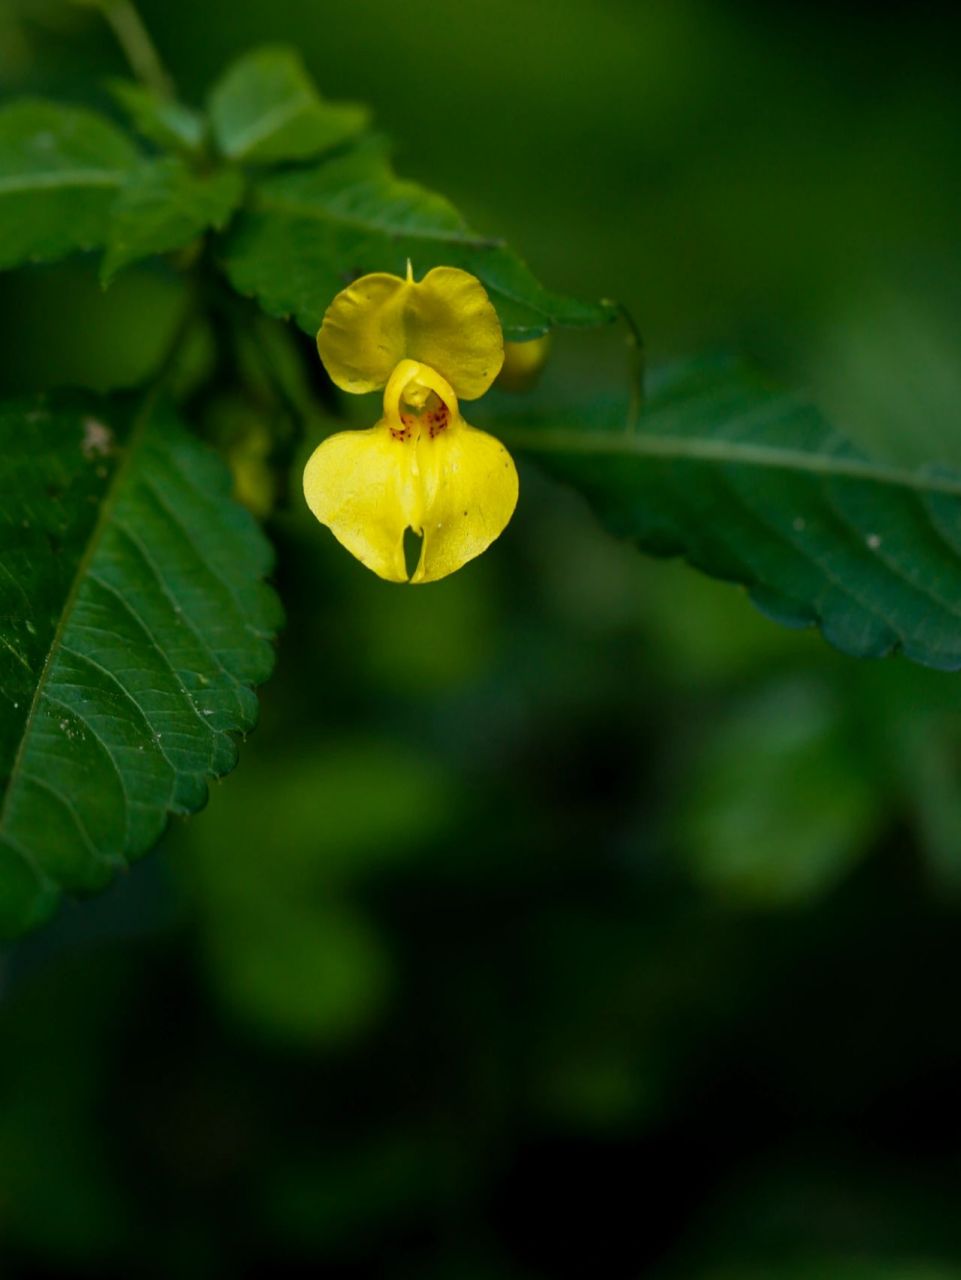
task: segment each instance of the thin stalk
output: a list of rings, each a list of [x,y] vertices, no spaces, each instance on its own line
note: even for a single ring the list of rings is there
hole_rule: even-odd
[[[612,299],[604,299],[604,304],[615,310],[627,329],[626,340],[628,351],[630,394],[626,426],[627,434],[633,434],[636,430],[638,421],[646,399],[645,383],[646,369],[646,355],[642,335],[630,311],[624,304]]]
[[[143,84],[165,99],[172,99],[175,95],[173,81],[162,61],[150,35],[137,10],[131,0],[102,0],[101,6],[104,17],[111,27],[134,73]]]

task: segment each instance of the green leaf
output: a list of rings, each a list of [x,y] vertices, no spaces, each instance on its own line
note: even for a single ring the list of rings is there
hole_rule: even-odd
[[[168,252],[185,246],[209,228],[220,229],[225,225],[241,198],[243,187],[242,176],[236,170],[226,169],[203,175],[193,172],[177,159],[165,159],[144,164],[128,181],[113,210],[108,228],[107,247],[101,270],[102,283],[108,283],[121,268],[146,256]]]
[[[0,519],[0,935],[14,935],[49,915],[61,891],[90,892],[103,887],[120,867],[155,844],[170,813],[189,814],[205,804],[206,779],[226,774],[236,763],[235,735],[252,727],[258,710],[252,687],[266,678],[272,666],[271,631],[278,619],[275,599],[262,580],[270,567],[270,549],[250,516],[231,500],[228,474],[217,456],[184,431],[167,409],[134,417],[109,405],[61,405],[41,402],[0,408],[3,497]]]
[[[36,100],[24,100],[0,109],[0,269],[27,262],[53,260],[76,250],[92,249],[105,243],[111,207],[119,191],[140,161],[133,144],[110,123],[89,111]]]
[[[209,108],[215,138],[222,153],[229,158],[257,164],[299,160],[314,157],[357,136],[368,125],[368,109],[358,104],[331,104],[322,100],[296,51],[279,45],[253,50],[233,64],[213,88]]]
[[[369,271],[385,271],[403,275],[409,257],[418,278],[437,265],[459,266],[480,278],[496,307],[507,339],[521,340],[538,336],[556,325],[595,326],[609,321],[610,309],[578,302],[545,291],[520,259],[499,241],[476,235],[446,199],[395,176],[381,146],[371,142],[314,169],[270,176],[255,185],[253,207],[239,218],[226,246],[226,270],[237,291],[255,296],[270,314],[283,317],[293,314],[306,333],[315,333],[332,298],[350,280]]]
[[[163,97],[153,90],[134,82],[114,79],[107,86],[113,96],[126,112],[133,126],[141,136],[168,151],[195,153],[203,146],[207,128],[206,121],[201,114],[179,102]]]
[[[511,430],[502,423],[494,428],[507,445],[525,452],[585,493],[605,526],[656,555],[681,555],[707,574],[745,584],[754,603],[768,616],[788,626],[818,625],[829,642],[847,654],[870,658],[901,652],[919,663],[947,670],[961,669],[961,474],[947,469],[903,470],[871,460],[831,428],[816,409],[735,365],[703,362],[685,365],[668,375],[652,397],[635,433],[624,428],[625,414],[615,406],[537,414],[541,425]]]

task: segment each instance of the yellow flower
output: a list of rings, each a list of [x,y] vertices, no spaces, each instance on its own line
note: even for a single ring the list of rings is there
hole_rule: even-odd
[[[328,309],[317,338],[319,353],[333,381],[344,390],[360,393],[384,387],[383,416],[374,428],[339,432],[323,442],[311,456],[304,473],[304,492],[311,511],[356,558],[385,580],[407,582],[403,535],[408,528],[423,538],[419,563],[410,581],[417,584],[445,577],[485,550],[507,526],[519,495],[516,469],[505,447],[491,436],[468,425],[460,415],[459,398],[474,399],[488,390],[503,363],[503,339],[496,313],[479,280],[459,269],[439,266],[415,283],[408,265],[408,279],[382,273],[366,275],[336,296]]]

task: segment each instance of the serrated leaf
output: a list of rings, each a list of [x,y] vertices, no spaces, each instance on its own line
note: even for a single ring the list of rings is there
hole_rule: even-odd
[[[140,161],[133,144],[113,125],[90,111],[37,100],[23,100],[0,109],[0,269],[28,262],[53,260],[73,251],[98,247],[105,242],[111,207],[118,192]]]
[[[240,173],[229,168],[206,174],[194,173],[180,161],[171,158],[143,164],[128,180],[111,214],[107,236],[107,246],[101,270],[101,279],[105,284],[123,267],[146,256],[169,252],[182,247],[210,228],[221,229],[234,211],[242,195],[243,181]]]
[[[131,81],[111,80],[107,86],[113,96],[126,112],[134,128],[141,136],[166,150],[176,152],[197,152],[203,144],[207,127],[204,116],[178,101],[163,97],[153,90]]]
[[[272,666],[271,632],[277,621],[276,599],[262,581],[271,563],[269,547],[252,518],[230,499],[230,480],[219,458],[181,428],[169,409],[132,417],[111,405],[67,406],[54,403],[4,405],[0,411],[0,897],[0,935],[14,935],[49,914],[61,892],[92,892],[159,838],[169,813],[188,814],[205,803],[207,779],[228,773],[237,760],[235,736],[253,726],[258,708],[252,687],[266,678]]]
[[[556,325],[584,327],[606,323],[611,317],[609,309],[551,294],[538,283],[524,263],[501,242],[476,235],[447,200],[413,183],[397,179],[380,145],[364,145],[317,168],[266,177],[255,186],[252,207],[239,218],[226,246],[225,265],[230,279],[239,292],[255,296],[270,314],[282,317],[293,315],[306,333],[315,334],[332,297],[352,279],[370,271],[386,271],[403,275],[409,257],[418,278],[438,264],[462,267],[482,280],[498,312],[507,340],[536,337]]]
[[[657,555],[681,555],[707,574],[745,584],[754,603],[767,615],[788,626],[818,625],[829,642],[850,655],[876,658],[899,651],[921,664],[948,670],[961,669],[961,474],[946,469],[902,470],[870,459],[831,428],[812,405],[771,387],[743,367],[716,363],[687,364],[668,375],[651,399],[636,432],[625,429],[625,414],[616,407],[536,414],[542,425],[513,430],[501,420],[495,429],[507,445],[525,452],[583,492],[607,528]]]
[[[270,163],[308,159],[352,139],[364,130],[369,120],[367,109],[359,104],[328,103],[322,99],[296,51],[282,46],[269,46],[249,52],[232,65],[214,87],[210,97],[209,110],[215,138],[222,153],[229,158],[250,163]]]

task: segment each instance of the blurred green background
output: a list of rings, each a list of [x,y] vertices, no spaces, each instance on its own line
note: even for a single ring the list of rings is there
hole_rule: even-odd
[[[243,1277],[259,1275],[498,1280],[587,1276],[709,1280],[950,1280],[961,1278],[961,1036],[955,1002],[961,976],[961,682],[896,661],[860,665],[758,617],[737,590],[643,558],[603,536],[580,501],[525,470],[519,514],[490,554],[423,592],[389,587],[364,572],[292,501],[270,521],[288,619],[258,730],[208,807],[98,901],[73,905],[4,958],[0,1034],[0,1244],[4,1276]],[[961,94],[952,8],[680,0],[144,0],[140,9],[187,97],[196,100],[230,57],[261,41],[296,43],[327,96],[369,100],[404,172],[451,196],[480,228],[503,232],[553,288],[623,299],[638,317],[654,362],[706,348],[737,348],[811,392],[845,430],[885,457],[961,463]],[[162,266],[129,271],[104,295],[85,262],[0,278],[0,391],[67,383],[116,388],[143,378],[179,308],[178,283]],[[55,0],[0,0],[0,87],[108,105],[99,81],[124,68],[95,13]],[[624,350],[610,334],[559,337],[548,376],[575,394],[624,382]]]

